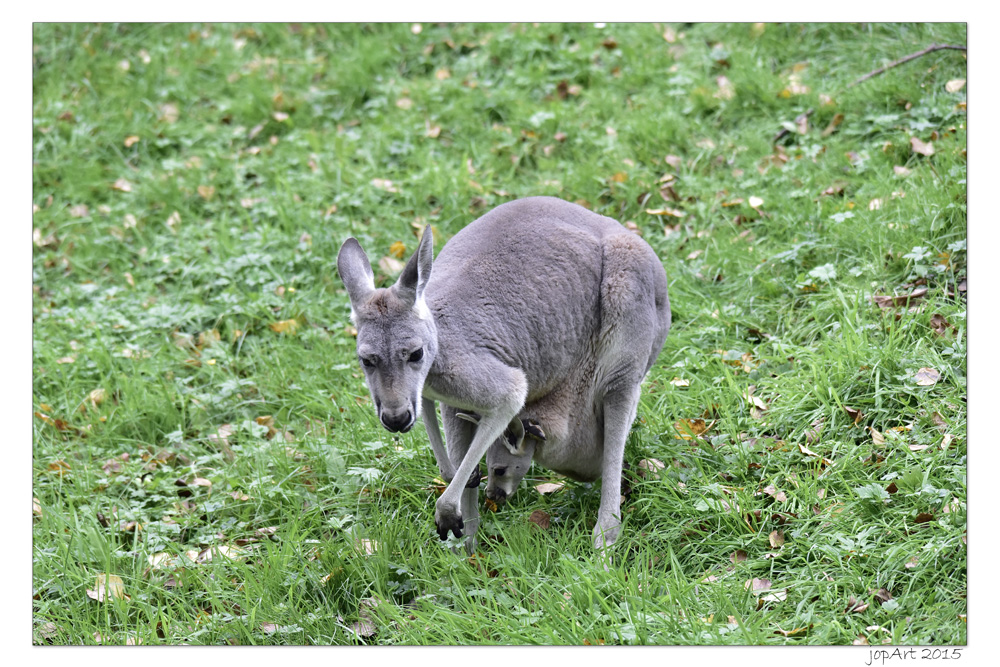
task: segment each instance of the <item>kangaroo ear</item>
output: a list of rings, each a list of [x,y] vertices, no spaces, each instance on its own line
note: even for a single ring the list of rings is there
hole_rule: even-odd
[[[348,293],[352,306],[363,302],[374,290],[374,274],[367,256],[358,241],[353,237],[346,240],[338,253],[337,265],[338,271]]]
[[[524,419],[522,422],[526,434],[534,437],[545,442],[546,439],[545,434],[539,423],[533,419]]]
[[[415,304],[422,299],[423,293],[431,274],[433,259],[433,234],[431,225],[427,224],[425,228],[416,252],[410,258],[394,287],[398,295],[405,300]]]
[[[521,419],[515,417],[509,424],[502,436],[503,443],[510,453],[515,456],[522,456],[525,452],[525,429]]]

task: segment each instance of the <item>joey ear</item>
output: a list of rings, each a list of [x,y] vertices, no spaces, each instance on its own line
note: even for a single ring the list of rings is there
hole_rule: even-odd
[[[425,287],[430,277],[433,261],[433,234],[431,225],[426,225],[416,252],[410,257],[394,287],[399,296],[414,304],[422,298]]]
[[[524,419],[522,422],[526,434],[534,437],[545,442],[546,437],[541,425],[535,419]]]
[[[525,452],[525,429],[521,419],[516,417],[510,423],[501,437],[503,444],[512,455],[517,456],[522,456]]]
[[[358,241],[353,237],[346,240],[338,253],[337,266],[338,272],[347,290],[352,305],[362,302],[366,298],[374,291],[374,274],[369,260]]]

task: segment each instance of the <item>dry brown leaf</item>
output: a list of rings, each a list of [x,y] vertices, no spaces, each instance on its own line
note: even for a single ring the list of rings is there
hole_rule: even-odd
[[[852,420],[855,425],[862,419],[865,417],[864,413],[860,411],[844,405],[844,409]]]
[[[550,526],[551,516],[543,510],[534,510],[529,517],[529,522],[543,530],[548,530]]]
[[[780,548],[784,543],[784,536],[782,531],[774,530],[769,535],[769,542],[772,548]]]
[[[918,513],[913,522],[918,524],[933,521],[935,520],[935,516],[931,513],[921,512],[923,513]]]
[[[739,549],[730,555],[730,561],[733,563],[742,562],[747,560],[748,556],[747,552],[741,549]]]
[[[922,287],[915,290],[909,294],[905,295],[890,296],[876,295],[872,296],[873,302],[881,308],[885,308],[903,306],[909,306],[911,302],[923,298],[928,293],[928,288]]]
[[[870,603],[864,603],[857,601],[853,596],[849,598],[848,605],[844,613],[861,613],[868,609]]]
[[[668,383],[676,387],[681,388],[690,386],[690,380],[682,379],[678,377],[675,377]]]
[[[873,427],[871,427],[870,432],[872,437],[872,441],[874,445],[879,446],[883,445],[885,441],[884,435]]]
[[[939,313],[935,313],[931,318],[930,323],[931,327],[938,336],[945,336],[949,330],[956,330],[954,326],[949,323],[944,316]]]
[[[210,185],[200,185],[196,188],[198,193],[205,201],[210,200],[214,196],[215,192],[215,187]]]

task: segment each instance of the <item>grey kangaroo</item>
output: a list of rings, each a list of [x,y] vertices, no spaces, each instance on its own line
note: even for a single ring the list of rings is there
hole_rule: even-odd
[[[626,437],[635,417],[641,382],[662,348],[671,323],[665,268],[647,243],[614,220],[553,197],[532,197],[502,204],[459,231],[433,258],[433,240],[429,225],[394,286],[376,289],[370,261],[355,238],[347,239],[338,254],[338,270],[349,295],[357,336],[357,352],[381,424],[393,433],[410,431],[421,412],[438,468],[449,485],[436,502],[435,523],[440,537],[466,535],[466,549],[473,550],[478,523],[479,462],[497,440],[518,460],[530,462],[533,453],[542,464],[588,479],[603,478],[599,513],[592,537],[597,550],[613,544],[620,530],[620,483]],[[526,437],[521,415],[535,412],[541,418],[539,433]],[[440,401],[447,446],[442,441],[435,404]]]

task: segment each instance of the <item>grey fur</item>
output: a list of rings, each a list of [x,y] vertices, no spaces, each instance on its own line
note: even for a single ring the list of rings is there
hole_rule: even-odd
[[[358,356],[372,366],[363,368],[381,423],[392,431],[410,430],[420,409],[437,463],[449,486],[437,501],[435,520],[440,536],[467,534],[466,548],[472,549],[479,518],[476,488],[466,488],[487,451],[502,446],[514,462],[530,463],[532,455],[543,465],[583,479],[604,478],[594,541],[597,549],[614,543],[620,529],[619,492],[625,440],[635,415],[640,383],[661,350],[671,323],[666,275],[659,259],[645,241],[613,220],[553,197],[533,197],[503,204],[462,229],[433,259],[429,226],[395,286],[375,290],[367,256],[353,238],[343,244],[337,266],[349,294],[358,335]],[[525,433],[522,416],[538,420],[547,440]],[[442,443],[434,402],[441,401],[445,438]],[[411,360],[416,349],[424,351],[418,361]]]

